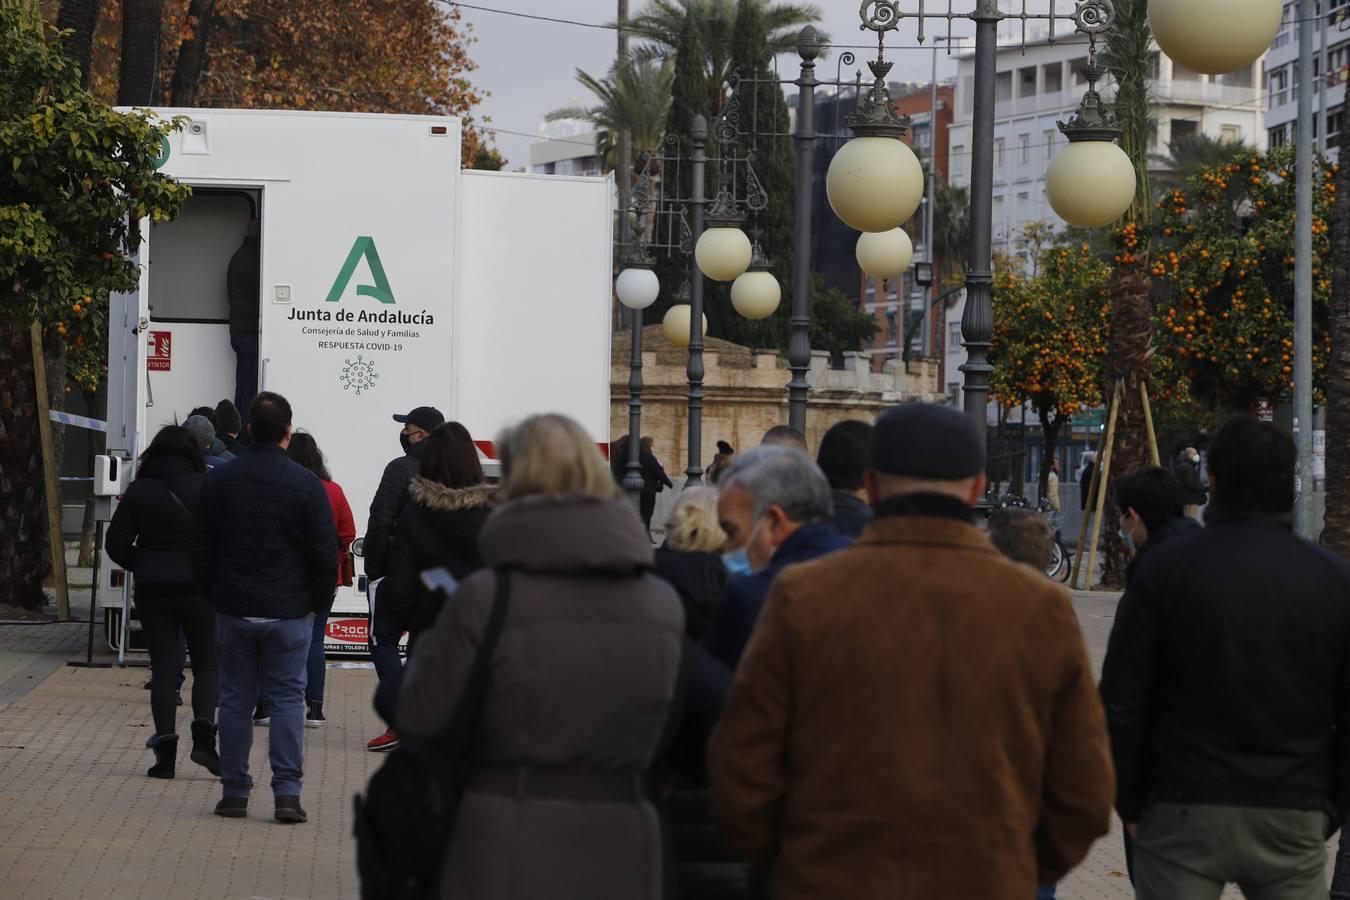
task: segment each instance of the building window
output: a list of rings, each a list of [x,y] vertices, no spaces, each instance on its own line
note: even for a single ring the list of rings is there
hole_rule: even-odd
[[[1024,133],[1019,136],[1019,163],[1026,166],[1030,161],[1030,135]]]
[[[1161,71],[1160,54],[1155,52],[1150,54],[1149,59],[1149,73],[1148,77],[1150,81],[1158,81],[1161,77]]]
[[[1270,148],[1275,148],[1285,146],[1287,139],[1287,130],[1285,125],[1281,125],[1268,130],[1268,144]]]
[[[996,79],[996,102],[1004,102],[1012,99],[1012,72],[1002,72],[997,74]]]
[[[1045,159],[1049,160],[1053,159],[1056,149],[1056,134],[1054,130],[1047,129],[1043,132],[1044,154]]]
[[[1273,108],[1283,105],[1289,101],[1288,88],[1289,66],[1282,66],[1267,72],[1268,107]]]
[[[1070,61],[1068,65],[1073,75],[1073,84],[1080,86],[1086,84],[1086,79],[1083,73],[1083,69],[1087,64],[1087,59],[1084,57]]]
[[[1037,69],[1034,65],[1022,68],[1018,70],[1018,98],[1024,98],[1034,97],[1037,92]]]
[[[1195,134],[1198,128],[1197,121],[1186,119],[1171,119],[1171,136],[1170,140],[1174,142]]]
[[[949,333],[948,350],[959,350],[962,346],[961,324],[958,322],[949,323]]]
[[[1042,68],[1043,89],[1046,94],[1059,92],[1063,89],[1062,68],[1062,64],[1059,62],[1045,64]]]
[[[1002,167],[1004,164],[1004,152],[1005,142],[1003,138],[996,138],[994,144],[994,167]]]
[[[888,310],[885,314],[887,325],[887,345],[894,346],[897,342],[897,331],[896,314],[894,310]]]

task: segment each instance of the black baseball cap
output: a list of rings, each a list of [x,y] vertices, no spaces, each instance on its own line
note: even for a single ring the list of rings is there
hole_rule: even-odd
[[[413,409],[405,415],[394,414],[392,418],[396,422],[414,425],[428,432],[445,423],[444,415],[434,407],[426,406],[421,406]]]
[[[985,451],[981,434],[974,421],[965,413],[955,408],[911,401],[889,409],[878,418],[874,426],[869,456],[869,466],[876,471],[898,476],[929,480],[960,481],[983,473],[985,469]]]

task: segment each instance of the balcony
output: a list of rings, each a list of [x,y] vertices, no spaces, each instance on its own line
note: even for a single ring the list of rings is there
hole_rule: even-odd
[[[1235,107],[1250,106],[1254,109],[1260,109],[1260,92],[1254,87],[1240,87],[1196,80],[1158,80],[1152,84],[1150,93],[1155,102],[1170,104]]]

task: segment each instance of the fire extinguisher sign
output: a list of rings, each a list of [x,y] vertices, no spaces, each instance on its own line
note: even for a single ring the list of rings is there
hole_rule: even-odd
[[[172,334],[168,331],[149,331],[148,338],[147,368],[151,371],[169,371],[171,367],[171,342]]]

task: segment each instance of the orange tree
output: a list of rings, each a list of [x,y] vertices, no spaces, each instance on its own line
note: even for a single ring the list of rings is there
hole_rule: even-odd
[[[1104,367],[1108,354],[1108,326],[1111,310],[1107,295],[1111,269],[1084,245],[1037,247],[1031,275],[1010,264],[996,274],[993,287],[994,330],[990,359],[994,367],[991,383],[994,398],[1007,405],[1030,403],[1040,420],[1046,449],[1038,482],[1043,493],[1061,427],[1081,410],[1102,406]]]
[[[1278,398],[1289,393],[1293,387],[1294,148],[1279,148],[1264,154],[1248,151],[1223,165],[1206,168],[1191,178],[1187,186],[1166,194],[1158,205],[1156,253],[1151,269],[1156,283],[1165,286],[1158,309],[1159,366],[1167,375],[1162,400],[1176,399],[1183,390],[1204,406],[1249,409],[1259,397]],[[1330,347],[1327,312],[1331,286],[1330,223],[1335,194],[1334,165],[1318,159],[1314,179],[1313,238],[1314,394],[1321,404]]]
[[[37,25],[25,24],[12,9],[0,4],[0,223],[0,536],[0,604],[37,609],[44,603],[41,585],[49,564],[30,325],[42,326],[46,354],[61,370],[68,348],[76,350],[77,368],[91,361],[80,355],[105,334],[108,293],[133,289],[140,269],[127,253],[139,244],[138,220],[163,220],[174,214],[189,191],[156,171],[155,164],[168,124],[158,126],[141,115],[121,115],[80,88],[79,74]],[[60,380],[49,387],[61,392]]]

